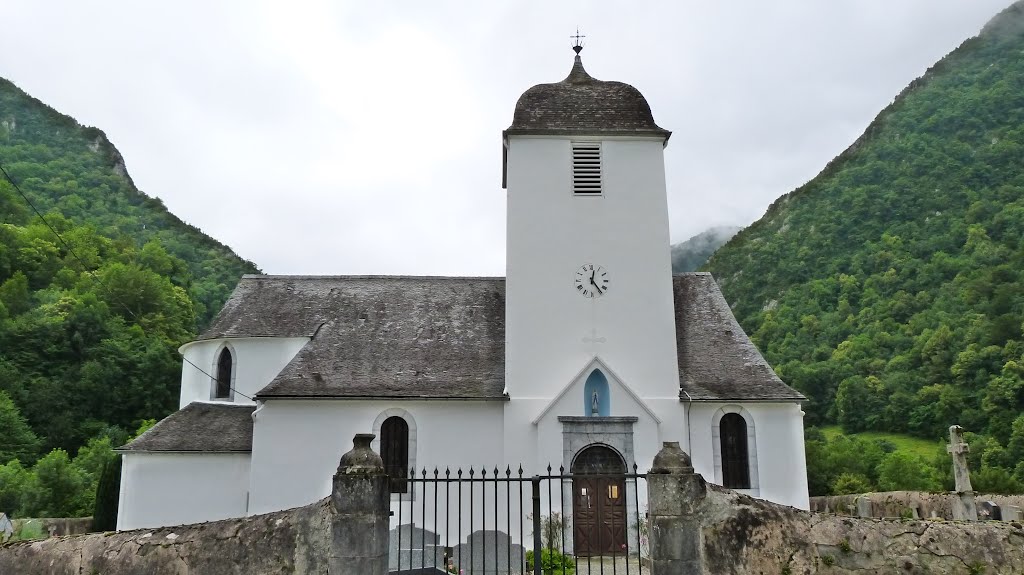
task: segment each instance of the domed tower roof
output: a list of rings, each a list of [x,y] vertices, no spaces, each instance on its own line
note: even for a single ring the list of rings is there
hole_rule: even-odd
[[[648,102],[639,91],[631,85],[620,82],[598,80],[590,76],[583,67],[581,59],[577,54],[572,70],[562,82],[536,85],[522,94],[516,105],[512,123],[503,135],[529,134],[550,135],[616,135],[661,136],[667,140],[671,133],[655,124]]]

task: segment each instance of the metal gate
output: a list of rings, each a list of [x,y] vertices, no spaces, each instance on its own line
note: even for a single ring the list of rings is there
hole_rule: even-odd
[[[451,470],[413,471],[404,484],[406,489],[392,494],[391,548],[390,565],[391,573],[451,573],[463,575],[594,574],[643,574],[647,547],[646,482],[646,475],[637,473],[635,464],[632,473],[603,473],[593,468],[567,473],[563,466],[555,472],[549,465],[543,475],[526,475],[522,468]]]

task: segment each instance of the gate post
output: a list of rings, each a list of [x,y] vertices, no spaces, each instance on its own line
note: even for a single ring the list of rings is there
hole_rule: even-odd
[[[703,573],[702,548],[700,523],[697,517],[697,509],[706,495],[706,485],[702,476],[694,472],[689,456],[679,448],[679,442],[664,442],[662,450],[654,457],[653,466],[648,475],[650,526],[650,553],[652,564],[652,575],[698,575]]]
[[[332,538],[328,571],[330,575],[386,575],[389,567],[389,540],[390,500],[388,476],[384,473],[382,458],[370,448],[370,442],[375,438],[374,434],[356,434],[353,440],[354,448],[343,455],[333,481],[331,500],[334,512],[331,526]]]

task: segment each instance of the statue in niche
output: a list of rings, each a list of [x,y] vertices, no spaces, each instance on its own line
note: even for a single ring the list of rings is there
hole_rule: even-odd
[[[600,404],[600,400],[598,391],[596,390],[592,392],[591,411],[591,416],[598,416],[600,412],[599,408]]]

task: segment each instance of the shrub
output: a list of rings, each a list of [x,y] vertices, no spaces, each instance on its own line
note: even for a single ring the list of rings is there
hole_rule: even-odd
[[[560,575],[564,574],[569,575],[575,573],[575,565],[572,557],[564,555],[555,549],[546,548],[541,550],[541,568],[544,575]],[[534,553],[531,549],[526,555],[527,570],[532,570],[534,567]]]
[[[872,486],[869,479],[861,474],[845,472],[838,476],[831,486],[832,493],[837,495],[846,494],[859,494],[873,491]]]

